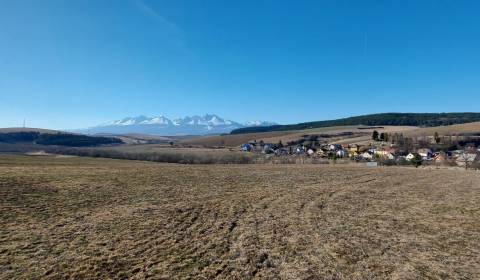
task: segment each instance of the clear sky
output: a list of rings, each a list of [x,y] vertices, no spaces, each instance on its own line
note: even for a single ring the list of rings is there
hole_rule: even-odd
[[[51,128],[79,128],[129,116],[162,114],[168,117],[213,113],[238,122],[259,119],[287,123],[328,119],[377,112],[419,112],[480,111],[480,1],[444,0],[352,0],[272,1],[178,0],[161,1],[145,0],[30,0],[0,0],[0,127],[19,126],[26,117],[28,126]]]

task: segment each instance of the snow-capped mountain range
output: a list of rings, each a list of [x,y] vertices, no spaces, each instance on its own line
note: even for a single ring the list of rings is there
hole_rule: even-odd
[[[103,133],[114,134],[125,134],[129,133],[146,134],[169,136],[188,135],[200,135],[228,133],[235,129],[246,127],[259,126],[266,126],[275,125],[275,123],[263,121],[253,121],[245,123],[241,123],[225,119],[213,114],[207,114],[203,116],[194,116],[175,119],[172,120],[162,115],[153,117],[140,116],[136,117],[128,117],[123,119],[110,122],[86,129],[76,130],[78,132],[93,134]]]

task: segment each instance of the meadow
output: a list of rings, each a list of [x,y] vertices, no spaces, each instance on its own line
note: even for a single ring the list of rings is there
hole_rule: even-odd
[[[475,171],[423,169],[401,167],[375,168],[347,165],[185,165],[92,158],[40,156],[0,155],[0,279],[480,279],[480,173]]]

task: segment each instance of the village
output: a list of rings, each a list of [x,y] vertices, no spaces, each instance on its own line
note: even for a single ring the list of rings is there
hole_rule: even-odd
[[[375,166],[382,165],[386,166],[401,165],[426,166],[430,165],[439,166],[455,166],[467,169],[480,169],[480,137],[470,135],[459,135],[439,136],[436,132],[434,136],[411,137],[405,137],[401,134],[390,134],[374,131],[371,140],[368,144],[344,144],[332,143],[316,135],[305,135],[299,140],[286,143],[266,143],[261,140],[245,143],[240,146],[240,151],[248,153],[254,153],[282,157],[298,156],[327,159],[335,162],[339,160],[349,160],[361,163],[365,163],[369,166]]]

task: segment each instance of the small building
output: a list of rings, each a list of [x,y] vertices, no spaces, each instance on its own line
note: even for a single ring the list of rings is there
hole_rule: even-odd
[[[372,154],[368,153],[369,152],[365,152],[361,154],[361,157],[366,160],[372,160],[373,158]]]
[[[354,153],[358,153],[359,151],[360,146],[358,145],[348,145],[347,150],[350,152]]]
[[[402,164],[406,162],[407,162],[407,160],[405,156],[397,156],[396,160],[397,164]]]
[[[295,149],[295,154],[303,154],[307,151],[305,151],[305,147],[303,146],[297,146]]]
[[[263,146],[262,153],[266,154],[270,154],[275,153],[275,149],[276,150],[273,144],[266,144]]]
[[[250,144],[242,144],[240,148],[240,151],[245,152],[251,152],[253,150],[253,146]]]
[[[433,155],[433,159],[434,163],[439,164],[441,164],[447,161],[447,155],[443,152],[438,152]]]
[[[350,151],[349,149],[348,154],[348,156],[351,158],[356,158],[354,157],[358,156],[358,152],[354,151]]]
[[[373,153],[376,155],[380,157],[384,157],[392,153],[388,152],[390,151],[384,150],[377,150]]]
[[[405,158],[407,159],[405,160],[412,161],[414,158],[415,160],[415,154],[411,153],[409,153]]]
[[[399,149],[395,147],[388,147],[390,148],[386,148],[385,151],[393,155],[397,155],[399,153]]]
[[[432,158],[433,154],[432,150],[431,150],[427,148],[422,148],[424,149],[420,149],[416,152],[422,157],[423,160],[428,160]]]
[[[390,154],[389,152],[384,154],[383,153],[382,158],[392,160],[396,159],[395,158],[395,157],[391,152]]]
[[[322,149],[318,149],[316,153],[317,155],[318,156],[323,157],[327,157],[328,155],[329,154]]]
[[[342,145],[338,144],[330,144],[329,146],[329,150],[332,151],[336,151],[343,150],[343,149]]]
[[[288,155],[289,154],[288,150],[284,148],[280,148],[280,149],[275,150],[275,155],[280,156]]]
[[[348,156],[348,152],[346,150],[340,149],[342,150],[337,150],[335,154],[336,154],[337,157],[342,158],[346,157]]]

